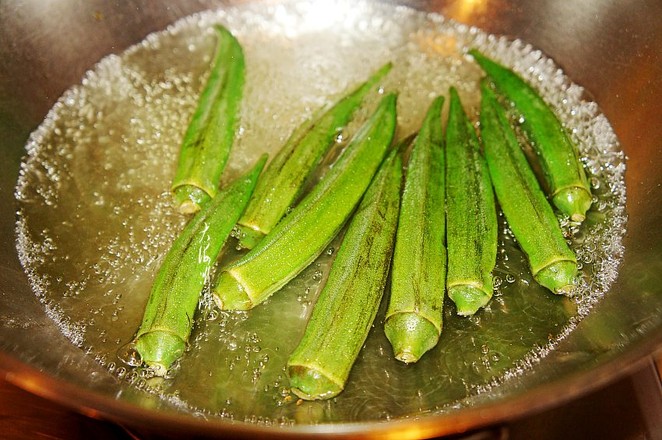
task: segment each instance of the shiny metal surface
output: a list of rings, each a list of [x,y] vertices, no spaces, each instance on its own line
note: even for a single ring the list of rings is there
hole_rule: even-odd
[[[564,402],[626,374],[640,360],[662,344],[662,213],[659,207],[662,202],[662,62],[662,3],[653,0],[628,2],[591,0],[581,2],[480,0],[405,2],[416,9],[436,11],[460,22],[475,25],[488,32],[520,38],[541,49],[564,69],[567,75],[586,89],[608,117],[628,157],[626,178],[628,222],[623,266],[611,292],[558,348],[525,375],[476,400],[473,407],[442,415],[427,414],[415,420],[293,427],[284,429],[196,419],[167,409],[113,379],[109,374],[62,336],[33,295],[17,259],[14,242],[15,206],[13,192],[26,140],[64,90],[79,81],[83,73],[106,54],[117,53],[149,34],[192,12],[228,4],[213,0],[190,2],[182,0],[160,3],[136,0],[116,3],[21,1],[6,0],[0,3],[0,172],[0,369],[8,380],[24,388],[73,407],[87,414],[138,426],[158,426],[170,433],[177,432],[290,435],[327,433],[339,436],[355,434],[376,435],[388,433],[407,438],[455,433],[513,418]]]

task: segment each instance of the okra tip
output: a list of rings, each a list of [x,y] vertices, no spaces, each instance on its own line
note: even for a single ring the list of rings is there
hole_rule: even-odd
[[[474,58],[478,60],[482,60],[486,59],[486,56],[482,54],[479,50],[475,48],[471,48],[466,52]]]
[[[457,316],[470,316],[474,314],[488,303],[492,296],[478,287],[466,284],[449,287],[448,292],[449,298],[455,303]]]
[[[449,97],[450,101],[453,106],[461,105],[459,95],[455,86],[450,86],[449,89]]]
[[[569,215],[572,221],[581,222],[585,219],[586,213],[589,209],[592,203],[592,197],[589,191],[583,187],[576,186],[564,189],[556,192],[552,198],[553,203],[560,211]]]
[[[501,73],[507,69],[493,60],[489,58],[477,49],[473,48],[467,52],[475,61],[481,68],[484,71],[489,75],[497,74]]]
[[[320,400],[332,398],[339,394],[343,389],[343,384],[339,383],[319,369],[311,366],[296,364],[288,364],[287,371],[290,382],[291,392],[300,398],[306,400]]]
[[[552,263],[537,272],[534,277],[537,282],[544,287],[557,294],[571,294],[577,282],[577,265],[575,261],[569,260],[561,260]]]
[[[227,34],[232,35],[230,31],[225,27],[221,24],[217,24],[219,23],[213,25],[213,28],[218,34],[225,35]]]
[[[181,338],[173,333],[164,331],[151,331],[138,337],[135,343],[135,349],[139,354],[143,363],[151,369],[156,376],[165,376],[174,362],[182,356],[186,348],[186,342]]]
[[[216,305],[222,310],[239,310],[244,311],[249,310],[255,306],[250,298],[241,282],[234,277],[230,271],[224,269],[219,276],[216,283],[213,288],[213,299]]]
[[[388,61],[381,66],[372,76],[368,82],[376,82],[378,81],[391,71],[393,67],[393,63],[390,61]]]
[[[423,355],[437,344],[440,333],[440,329],[433,325],[431,321],[414,312],[404,312],[392,315],[388,317],[384,325],[384,330],[387,337],[391,344],[395,358],[405,363],[416,363]]]

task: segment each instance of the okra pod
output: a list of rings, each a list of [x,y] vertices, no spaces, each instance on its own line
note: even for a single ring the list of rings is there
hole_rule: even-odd
[[[292,392],[301,398],[309,400],[327,399],[335,396],[343,390],[351,369],[365,341],[373,323],[381,300],[388,275],[398,217],[402,176],[402,160],[397,150],[393,150],[385,161],[367,191],[348,227],[331,269],[328,279],[315,305],[301,341],[288,359],[287,370]]]
[[[513,71],[491,60],[476,50],[468,51],[488,75],[498,90],[512,103],[523,118],[522,127],[538,157],[549,190],[552,203],[565,215],[578,222],[583,221],[592,201],[590,187],[576,148],[563,126],[553,111],[542,98],[538,92]]]
[[[370,78],[319,116],[303,123],[291,136],[268,165],[259,180],[253,196],[245,212],[239,222],[240,232],[240,245],[245,248],[251,248],[278,223],[300,194],[305,183],[311,173],[319,163],[329,148],[333,144],[338,133],[346,126],[365,97],[373,88],[392,68],[392,64],[388,63],[375,72]]]
[[[451,87],[449,113],[446,131],[446,232],[448,259],[448,270],[446,284],[449,298],[455,303],[457,314],[465,316],[473,314],[488,303],[492,296],[493,289],[492,272],[496,263],[498,231],[494,194],[488,168],[481,151],[481,146],[471,122],[464,111],[457,91]]]
[[[442,328],[442,310],[445,286],[446,264],[446,250],[444,244],[445,224],[444,199],[444,167],[443,134],[441,115],[444,98],[438,97],[430,105],[420,130],[413,143],[408,163],[397,229],[392,271],[389,303],[385,318],[384,331],[392,346],[396,359],[408,363],[418,361],[422,355],[437,344]]]
[[[259,175],[266,161],[266,156],[262,156],[252,170],[224,189],[190,220],[167,253],[155,279],[145,310],[142,322],[134,339],[135,348],[144,364],[152,368],[157,375],[164,375],[173,363],[184,353],[193,325],[193,318],[201,293],[210,271],[235,224],[247,204]]]
[[[497,198],[508,223],[519,245],[526,255],[534,278],[541,285],[556,293],[569,293],[573,287],[577,273],[576,257],[564,239],[559,223],[534,174],[518,142],[515,131],[511,126],[507,116],[490,87],[483,81],[480,122],[482,138],[489,170]]]
[[[279,289],[317,258],[344,225],[361,198],[387,152],[394,135],[396,120],[396,94],[387,94],[381,101],[377,109],[366,123],[362,126],[333,166],[319,183],[315,185],[309,194],[250,251],[222,271],[213,289],[214,299],[221,309],[247,310],[262,302]]]
[[[234,36],[222,26],[216,25],[218,40],[212,67],[208,80],[199,99],[197,107],[184,136],[181,146],[177,169],[171,186],[176,204],[182,213],[195,213],[217,193],[221,175],[228,159],[233,142],[243,93],[245,64],[242,48]]]

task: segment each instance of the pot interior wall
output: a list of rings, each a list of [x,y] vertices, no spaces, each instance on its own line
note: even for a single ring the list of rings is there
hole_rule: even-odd
[[[615,378],[662,343],[662,236],[660,232],[662,193],[662,124],[662,21],[662,4],[642,1],[636,5],[613,1],[558,2],[541,0],[525,2],[459,0],[446,2],[407,2],[414,8],[439,12],[449,18],[478,27],[490,33],[519,38],[534,45],[558,63],[573,81],[583,86],[610,121],[627,156],[627,228],[624,259],[611,292],[595,306],[590,315],[540,363],[521,376],[475,398],[472,409],[422,417],[417,426],[426,432],[440,434],[488,423],[558,403]],[[177,410],[119,382],[62,335],[33,294],[17,258],[14,235],[16,206],[14,192],[26,140],[66,88],[79,82],[84,72],[109,53],[118,53],[150,33],[196,11],[223,6],[227,3],[173,1],[165,5],[136,0],[119,4],[81,4],[74,2],[6,1],[0,5],[0,159],[3,165],[0,182],[0,364],[7,378],[28,389],[89,412],[132,423],[156,419],[167,425],[204,430],[240,429],[223,423],[206,423],[180,415]],[[405,425],[395,421],[391,426],[358,425],[329,427],[339,433],[370,429],[404,429]]]

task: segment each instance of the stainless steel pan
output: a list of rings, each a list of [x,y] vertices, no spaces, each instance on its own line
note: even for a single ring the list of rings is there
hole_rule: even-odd
[[[426,407],[412,417],[386,421],[371,420],[287,427],[274,427],[197,418],[162,406],[117,380],[63,336],[36,299],[19,264],[14,241],[15,209],[14,190],[26,140],[61,94],[98,60],[110,53],[118,53],[148,34],[194,12],[228,5],[217,1],[155,3],[141,0],[113,3],[54,2],[9,0],[0,3],[0,146],[2,169],[0,183],[0,370],[6,379],[30,391],[72,407],[84,413],[144,429],[178,433],[292,436],[319,434],[376,436],[386,434],[417,437],[457,433],[510,419],[565,402],[631,371],[636,363],[662,345],[662,235],[660,231],[662,194],[662,35],[662,3],[644,0],[628,2],[591,0],[582,2],[528,1],[405,1],[413,8],[440,13],[459,22],[477,26],[490,33],[519,38],[536,46],[557,62],[574,82],[583,85],[610,121],[627,156],[627,232],[624,238],[625,255],[616,282],[587,318],[540,363],[520,377],[506,383],[454,411],[435,412]],[[600,332],[599,351],[593,339],[597,328],[611,330]]]

